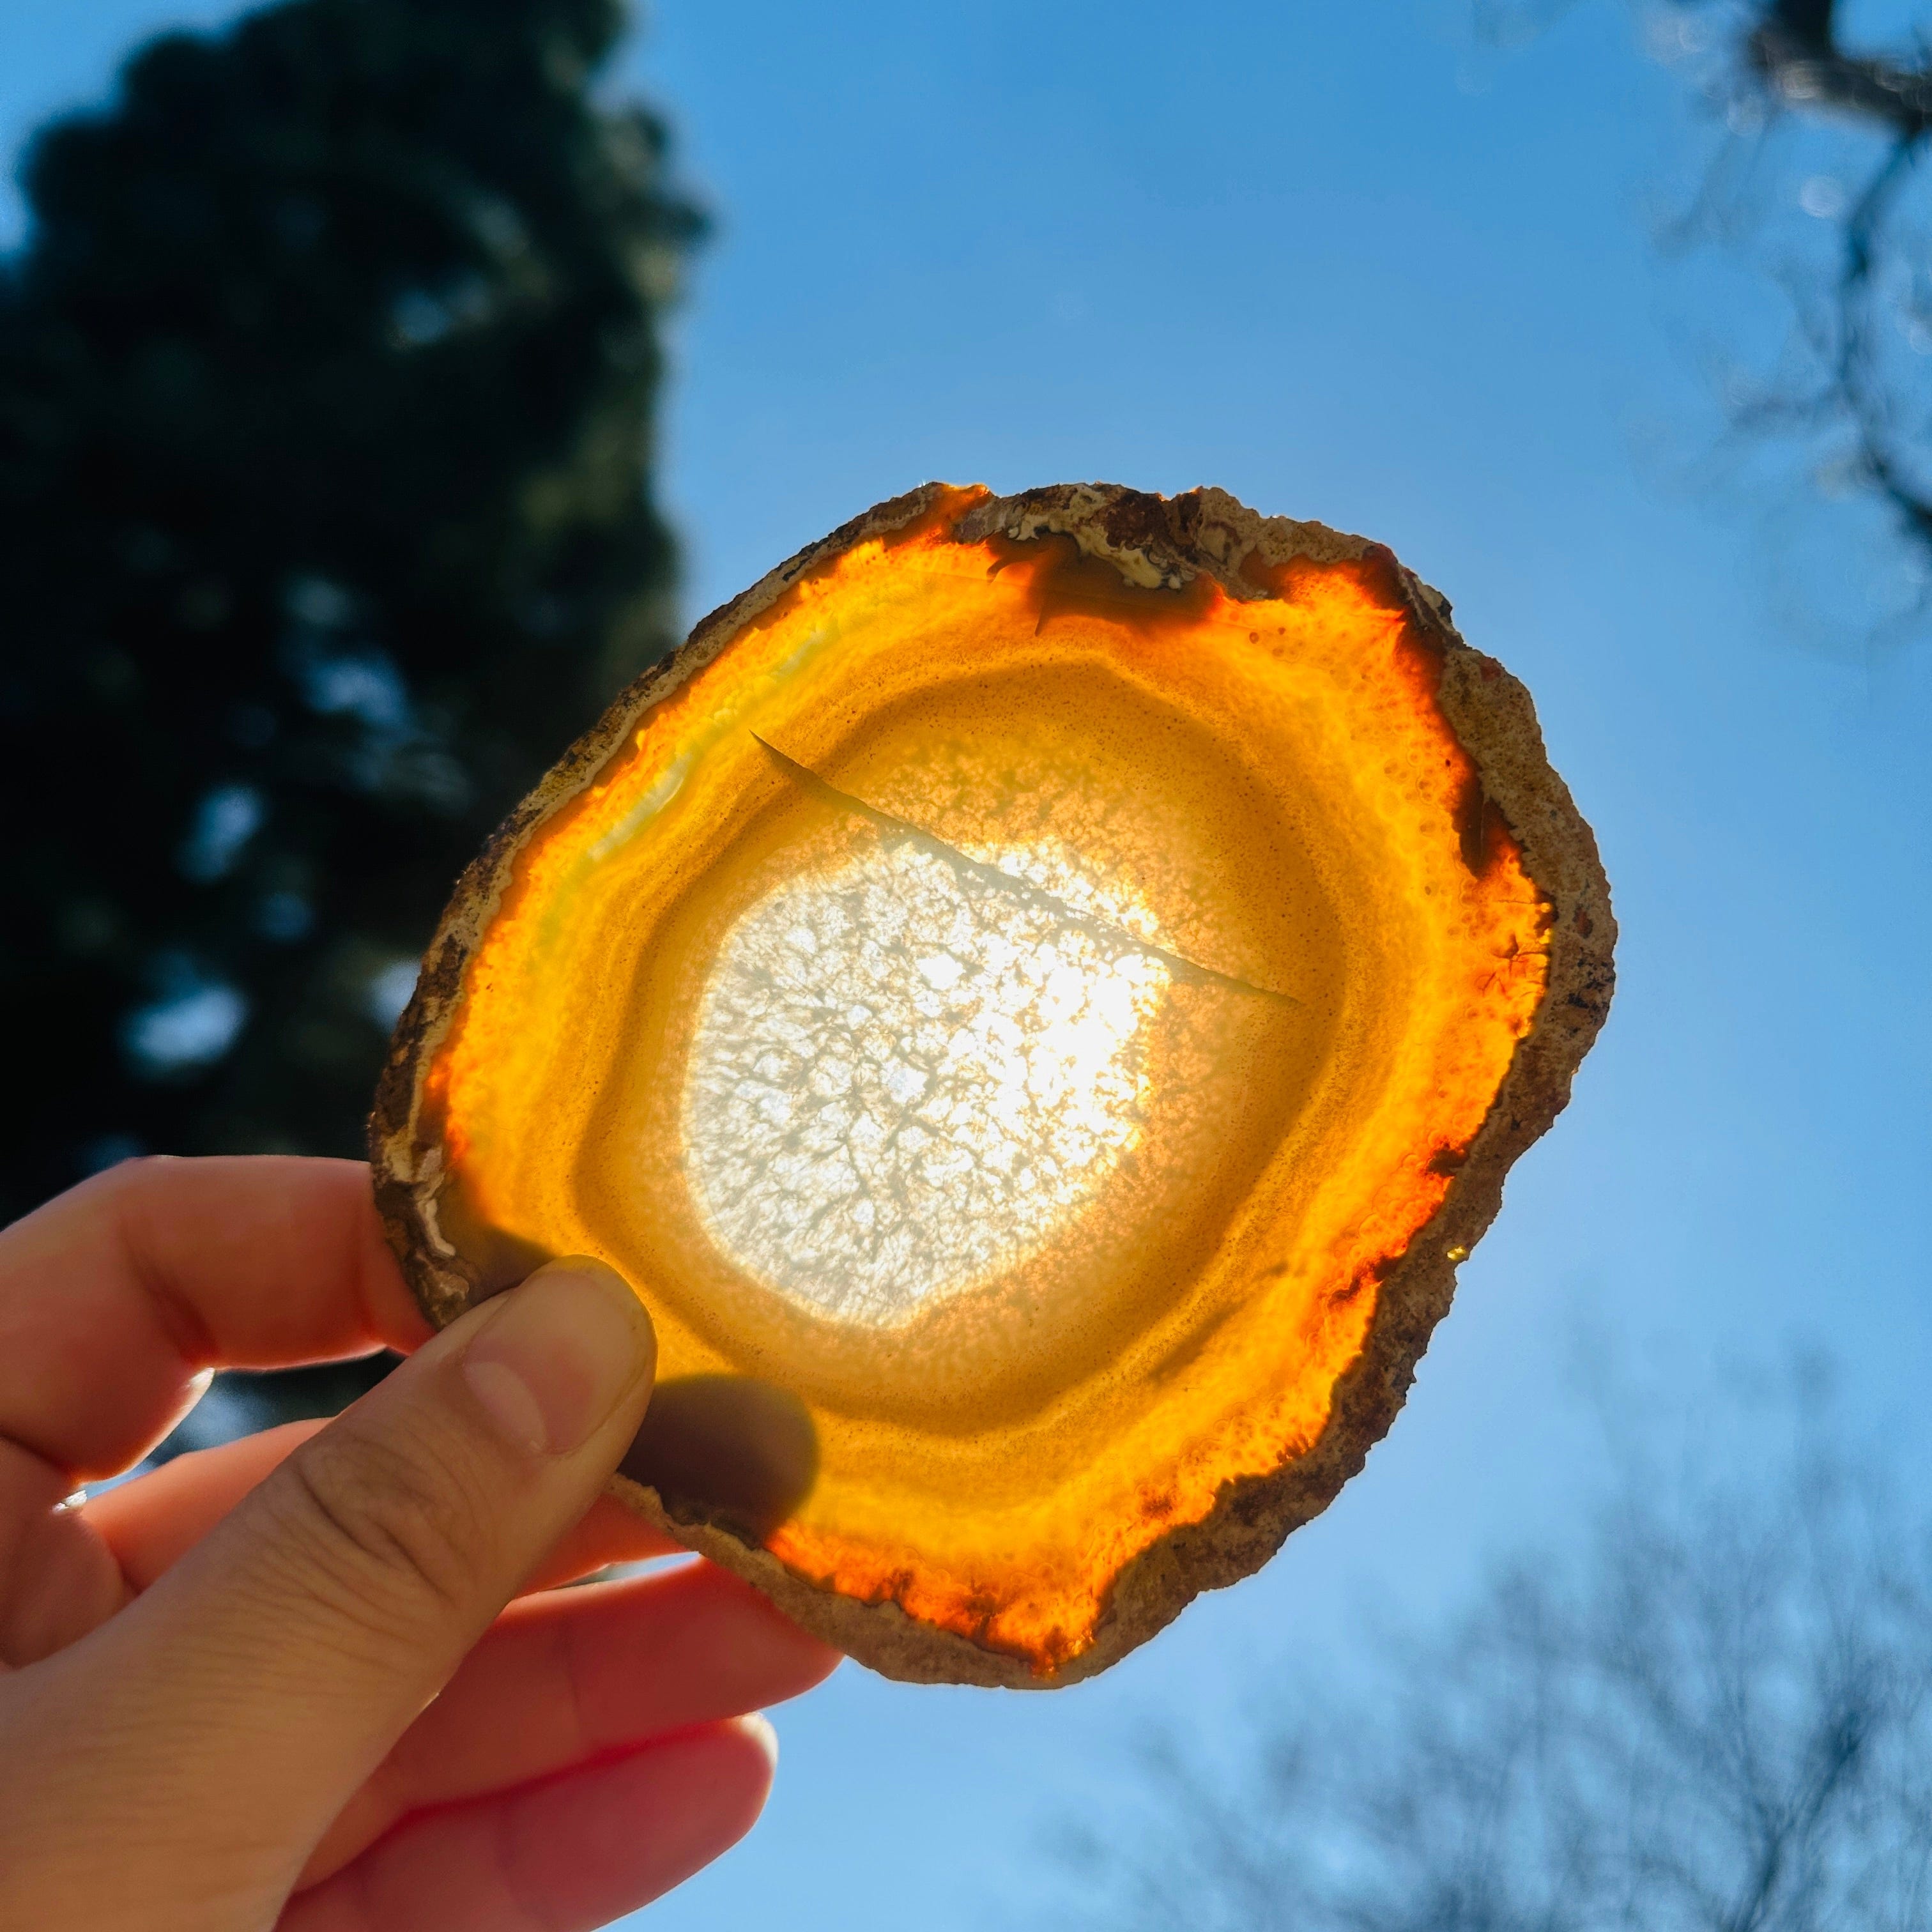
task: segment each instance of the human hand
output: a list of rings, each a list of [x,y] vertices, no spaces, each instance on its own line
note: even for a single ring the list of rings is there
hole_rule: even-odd
[[[568,1932],[599,1925],[673,1886],[734,1843],[755,1819],[772,1773],[770,1728],[741,1714],[805,1690],[837,1661],[749,1590],[710,1566],[554,1592],[546,1586],[671,1546],[598,1491],[634,1436],[649,1396],[656,1346],[640,1304],[597,1263],[554,1264],[432,1337],[383,1244],[359,1163],[265,1158],[136,1162],[94,1178],[0,1233],[0,1925],[40,1932]],[[263,1367],[361,1353],[383,1344],[416,1352],[374,1391],[328,1425],[298,1424],[192,1456],[80,1503],[63,1498],[134,1463],[180,1418],[214,1366]]]

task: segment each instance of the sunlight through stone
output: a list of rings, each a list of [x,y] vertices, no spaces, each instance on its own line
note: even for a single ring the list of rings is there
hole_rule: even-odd
[[[931,841],[886,841],[835,873],[785,884],[751,908],[726,938],[700,1006],[683,1105],[688,1175],[709,1234],[734,1263],[807,1309],[840,1320],[893,1326],[932,1300],[988,1280],[1034,1252],[1085,1205],[1140,1136],[1148,1096],[1141,1036],[1172,980],[1169,965],[1136,943],[1159,943],[1148,908],[1082,873],[1071,854],[1046,846],[990,852],[972,866]]]

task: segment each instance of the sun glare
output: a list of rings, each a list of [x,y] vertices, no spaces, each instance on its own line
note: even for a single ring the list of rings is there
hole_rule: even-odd
[[[1154,938],[1149,909],[1084,874],[1070,855],[1048,848],[1002,850],[978,863],[931,839],[890,837],[834,873],[787,884],[751,907],[726,938],[700,1008],[683,1103],[687,1174],[707,1233],[734,1264],[808,1310],[844,1322],[896,1325],[929,1303],[998,1276],[1064,1228],[1140,1138],[1148,1091],[1139,1037],[1172,980],[1169,966],[1136,938]]]

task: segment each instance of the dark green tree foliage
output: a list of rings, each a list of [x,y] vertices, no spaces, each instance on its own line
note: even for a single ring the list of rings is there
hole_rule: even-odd
[[[128,1151],[356,1150],[387,1032],[448,887],[491,826],[614,692],[665,647],[673,546],[646,488],[661,312],[698,224],[666,182],[664,130],[646,113],[600,106],[590,85],[623,24],[620,0],[290,0],[213,38],[167,37],[138,53],[110,111],[56,124],[33,144],[24,172],[33,226],[0,284],[0,790],[8,848],[0,986],[12,1046],[0,1157],[0,1214],[8,1215]]]

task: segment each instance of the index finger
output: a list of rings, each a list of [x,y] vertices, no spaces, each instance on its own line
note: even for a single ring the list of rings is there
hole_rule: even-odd
[[[40,1456],[79,1482],[114,1473],[136,1461],[178,1417],[196,1373],[211,1366],[273,1367],[417,1346],[430,1332],[383,1240],[363,1163],[287,1156],[132,1161],[82,1184],[0,1232],[0,1435]]]

